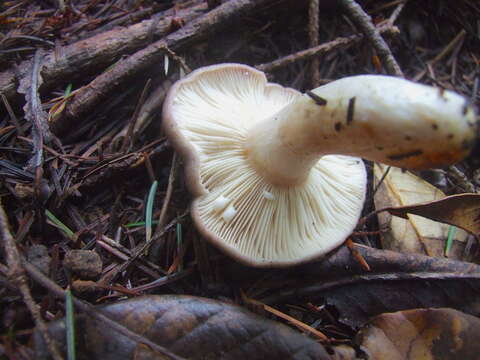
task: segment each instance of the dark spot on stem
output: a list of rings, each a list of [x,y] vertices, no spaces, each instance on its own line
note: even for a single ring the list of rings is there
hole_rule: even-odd
[[[311,91],[306,91],[306,93],[316,104],[320,106],[324,106],[327,105],[327,100],[317,95]]]
[[[476,125],[476,123],[472,122],[467,122],[469,127],[472,128],[474,128]]]
[[[432,124],[432,128],[435,130],[438,130],[438,125],[436,124]]]
[[[446,101],[447,100],[444,96],[445,90],[445,88],[441,87],[439,87],[439,94],[442,99]]]
[[[449,139],[453,139],[454,137],[454,135],[450,133],[450,134],[447,135],[448,140]]]
[[[376,149],[380,151],[383,151],[384,149],[384,147],[380,146],[376,146]]]
[[[352,121],[353,123],[354,115],[354,110],[356,97],[353,97],[349,99],[349,101],[347,111],[347,125],[351,124]]]
[[[462,107],[462,114],[464,117],[467,113],[470,105],[470,100],[467,98],[465,98],[465,101]]]
[[[408,135],[406,135],[405,138],[406,141],[411,141],[412,139],[412,137]]]
[[[405,153],[388,155],[387,157],[388,159],[396,161],[397,160],[401,160],[412,157],[421,155],[423,152],[422,150],[418,149],[419,150],[414,150],[410,152]]]
[[[336,122],[334,126],[336,131],[338,132],[341,131],[342,127],[342,123],[340,122]]]

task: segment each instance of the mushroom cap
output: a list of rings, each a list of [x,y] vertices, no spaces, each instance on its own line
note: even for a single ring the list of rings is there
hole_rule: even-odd
[[[191,210],[192,217],[202,235],[231,256],[248,265],[263,267],[294,265],[320,257],[340,245],[353,230],[358,221],[364,203],[366,184],[366,171],[362,160],[355,157],[331,155],[323,156],[314,166],[305,182],[301,185],[288,187],[269,184],[251,165],[245,145],[249,130],[257,123],[275,114],[301,94],[295,90],[268,83],[264,74],[250,67],[239,64],[222,64],[202,68],[193,72],[173,85],[164,101],[163,114],[164,129],[172,143],[184,158],[187,185],[195,198]]]

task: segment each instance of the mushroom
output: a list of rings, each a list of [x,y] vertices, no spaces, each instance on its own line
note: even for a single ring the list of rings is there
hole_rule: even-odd
[[[166,97],[163,110],[164,129],[175,147],[184,157],[187,184],[194,197],[191,214],[201,234],[236,259],[246,264],[260,267],[293,265],[320,257],[343,243],[357,224],[365,200],[366,172],[362,158],[404,168],[420,169],[444,166],[458,161],[467,155],[474,142],[476,122],[475,113],[464,97],[447,90],[439,89],[388,76],[364,75],[343,78],[303,94],[268,82],[262,72],[241,64],[222,64],[200,68],[174,84]]]

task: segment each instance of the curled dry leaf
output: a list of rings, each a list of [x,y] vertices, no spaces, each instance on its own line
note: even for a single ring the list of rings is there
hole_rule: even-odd
[[[105,314],[132,330],[168,349],[179,356],[190,359],[265,359],[269,358],[286,359],[331,359],[321,345],[297,331],[277,322],[262,318],[240,307],[208,299],[189,296],[175,296],[147,296],[113,304],[100,308]],[[99,322],[82,315],[76,318],[77,352],[79,359],[121,360],[126,359],[166,359],[159,354],[154,354],[149,348],[131,341]],[[50,325],[49,330],[52,336],[65,348],[65,324],[63,319]],[[46,349],[37,331],[35,338],[36,342],[36,359],[48,358]]]
[[[412,252],[432,256],[443,257],[445,244],[451,224],[467,230],[471,222],[472,213],[469,213],[471,206],[460,202],[453,203],[448,201],[443,192],[410,172],[391,167],[388,174],[380,185],[374,197],[376,208],[389,210],[378,214],[380,228],[388,229],[382,236],[382,244],[384,248],[404,252]],[[465,231],[459,229],[455,233],[452,249],[449,253],[449,257],[464,260],[474,260],[470,258],[463,258],[468,235]],[[375,164],[374,171],[375,178],[378,183],[388,166]],[[478,215],[480,217],[480,196],[477,201]],[[424,203],[418,208],[417,203]],[[477,224],[480,228],[480,218]]]
[[[390,360],[437,359],[447,360],[452,359],[478,359],[480,352],[480,343],[477,338],[480,331],[480,319],[453,309],[442,308],[444,309],[418,309],[380,315],[371,320],[368,325],[358,333],[357,340],[368,354],[370,359],[375,359],[379,360],[386,359]]]

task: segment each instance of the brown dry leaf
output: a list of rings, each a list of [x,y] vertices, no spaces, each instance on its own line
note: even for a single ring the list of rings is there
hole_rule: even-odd
[[[234,282],[245,291],[248,296],[269,305],[287,303],[302,306],[309,302],[319,305],[326,304],[334,306],[338,312],[339,321],[353,328],[360,328],[372,317],[382,313],[417,308],[444,307],[454,308],[476,316],[480,315],[480,266],[472,263],[415,254],[408,254],[371,248],[356,244],[355,248],[369,265],[371,271],[366,271],[363,267],[352,255],[348,248],[342,247],[331,253],[327,258],[291,269],[254,269],[230,262],[224,266],[225,271],[224,275],[229,283]]]
[[[414,205],[385,209],[389,212],[394,215],[406,218],[409,213],[418,215],[449,224],[454,225],[472,233],[476,236],[480,236],[480,194],[468,193],[449,196],[440,200]]]
[[[383,360],[430,360],[441,359],[445,360],[452,359],[478,359],[480,355],[480,343],[477,338],[480,331],[480,319],[453,309],[445,308],[441,309],[417,309],[379,315],[371,320],[357,335],[357,341],[368,354],[370,359]]]
[[[443,257],[444,248],[450,225],[428,219],[418,215],[425,215],[429,213],[423,209],[413,214],[404,214],[402,218],[393,216],[387,212],[383,212],[378,215],[380,227],[390,229],[383,236],[383,248],[403,252],[424,254],[430,256]],[[374,201],[377,209],[402,207],[420,203],[427,203],[445,198],[445,194],[435,187],[411,173],[398,168],[392,167],[375,195]],[[464,251],[468,235],[465,231],[458,229],[455,234],[452,248],[449,253],[449,257],[457,259],[470,260],[464,258]],[[386,170],[387,166],[374,164],[374,178],[377,183]]]
[[[164,295],[166,296],[145,296],[98,308],[107,315],[137,333],[155,342],[181,357],[191,359],[275,359],[331,359],[324,347],[312,339],[285,325],[256,315],[241,307],[209,299],[190,296]],[[151,349],[126,338],[99,321],[81,315],[76,317],[77,353],[78,360],[164,359],[161,354],[153,353]],[[49,331],[53,338],[58,342],[65,354],[65,324],[62,319],[49,325]],[[36,342],[36,359],[47,359],[48,353],[37,331],[35,338]]]

